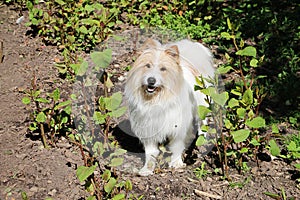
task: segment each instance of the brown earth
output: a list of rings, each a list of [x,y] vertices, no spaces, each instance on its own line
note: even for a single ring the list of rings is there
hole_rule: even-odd
[[[53,65],[54,59],[60,57],[56,47],[45,46],[39,38],[34,38],[26,34],[29,29],[22,23],[18,25],[16,21],[19,17],[17,12],[6,6],[0,4],[0,39],[3,43],[3,61],[0,65],[0,107],[1,111],[0,122],[0,200],[9,199],[22,199],[21,193],[25,191],[29,199],[45,199],[49,197],[56,199],[85,199],[89,194],[84,190],[84,186],[80,184],[76,176],[76,167],[83,164],[78,148],[68,142],[67,138],[61,137],[56,148],[44,149],[40,140],[34,137],[28,137],[27,132],[29,113],[21,101],[24,92],[30,85],[30,81],[35,71],[40,87],[47,91],[57,87],[64,87],[67,83],[58,77],[57,72]],[[272,199],[265,194],[265,192],[280,194],[283,189],[287,198],[300,199],[300,190],[296,183],[294,170],[293,166],[282,161],[283,160],[259,160],[260,166],[248,164],[253,167],[243,175],[231,171],[232,182],[224,181],[219,175],[213,174],[199,180],[193,173],[193,169],[200,166],[199,161],[180,171],[163,170],[152,176],[140,177],[130,173],[120,172],[122,177],[130,179],[133,184],[133,193],[138,197],[142,195],[146,199]],[[213,162],[211,157],[206,156],[206,163]],[[211,165],[207,170],[212,170]]]

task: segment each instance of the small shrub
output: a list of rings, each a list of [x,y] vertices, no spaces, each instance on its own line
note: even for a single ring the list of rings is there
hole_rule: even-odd
[[[223,172],[229,179],[228,168],[228,164],[233,162],[240,171],[247,168],[244,161],[248,156],[256,158],[256,154],[265,139],[260,136],[260,131],[267,126],[263,117],[259,116],[259,106],[261,103],[265,93],[255,84],[257,79],[254,75],[255,68],[257,68],[262,61],[263,57],[258,59],[256,47],[250,46],[244,46],[245,44],[243,40],[237,35],[235,35],[235,30],[229,19],[227,20],[229,32],[224,32],[220,35],[227,40],[232,40],[233,44],[236,50],[233,55],[225,54],[228,61],[228,63],[218,69],[218,73],[222,74],[234,71],[238,76],[230,86],[229,91],[219,92],[217,87],[218,79],[210,81],[216,85],[206,87],[203,81],[200,82],[197,88],[201,92],[207,96],[207,100],[210,106],[206,113],[211,114],[214,124],[217,129],[211,132],[221,132],[219,136],[216,134],[216,144],[218,151],[219,159],[223,167]],[[203,129],[209,130],[209,127]],[[225,120],[223,117],[225,114]],[[203,118],[204,116],[199,116]]]
[[[31,88],[27,91],[25,97],[22,98],[22,102],[26,105],[31,105],[32,110],[30,116],[32,121],[28,129],[32,132],[39,131],[44,147],[48,149],[48,144],[55,145],[57,135],[61,135],[69,132],[72,126],[70,114],[71,114],[71,100],[65,100],[67,101],[61,100],[60,91],[57,87],[52,93],[42,94],[37,85],[37,81],[35,75],[33,76]],[[47,139],[50,138],[50,140]]]

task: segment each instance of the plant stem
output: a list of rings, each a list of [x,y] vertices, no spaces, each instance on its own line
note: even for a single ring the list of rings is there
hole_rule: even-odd
[[[83,146],[80,138],[79,137],[79,142],[75,144],[77,144],[79,146],[83,161],[84,161],[84,166],[88,166],[87,159],[85,155],[83,150]]]
[[[44,131],[44,126],[41,122],[40,124],[41,136],[44,147],[44,148],[48,149],[49,147],[47,143],[47,142]]]

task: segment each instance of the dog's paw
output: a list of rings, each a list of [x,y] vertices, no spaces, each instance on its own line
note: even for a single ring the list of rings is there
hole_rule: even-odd
[[[154,174],[152,173],[154,172],[146,167],[143,167],[139,172],[138,174],[141,176],[146,176]]]
[[[170,164],[170,167],[175,168],[175,169],[182,168],[186,167],[186,165],[187,164],[183,163],[182,159],[178,159],[174,161],[173,160]]]

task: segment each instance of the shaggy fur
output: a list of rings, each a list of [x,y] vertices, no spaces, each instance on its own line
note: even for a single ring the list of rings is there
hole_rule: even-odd
[[[195,77],[200,75],[213,77],[215,71],[212,65],[212,57],[210,51],[202,45],[188,40],[183,40],[172,44],[162,45],[156,40],[149,39],[144,45],[142,53],[137,59],[129,73],[125,88],[125,96],[128,102],[129,106],[131,129],[144,145],[146,157],[144,167],[140,170],[139,174],[145,176],[152,174],[155,167],[155,158],[159,155],[158,144],[163,142],[169,140],[169,148],[172,153],[170,167],[179,168],[186,166],[182,160],[182,153],[198,131],[199,123],[197,112],[197,105],[206,105],[203,94],[194,91]]]

